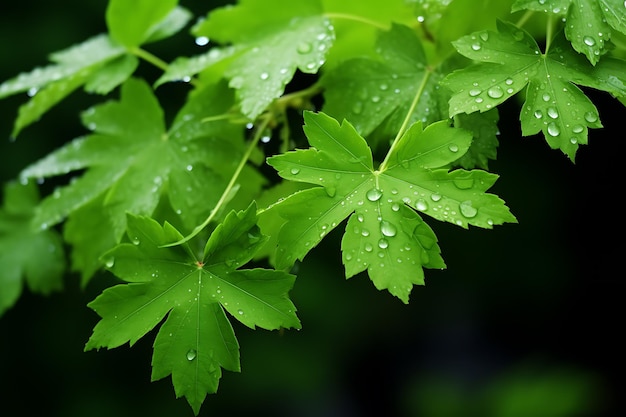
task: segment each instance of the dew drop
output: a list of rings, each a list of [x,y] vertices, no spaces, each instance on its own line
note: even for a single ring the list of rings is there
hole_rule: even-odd
[[[385,238],[381,238],[378,242],[378,244],[379,248],[384,249],[388,248],[389,244],[387,240]]]
[[[416,201],[416,206],[417,210],[424,211],[428,210],[428,206],[427,202],[423,199],[422,200],[421,198]]]
[[[547,109],[547,113],[549,117],[553,119],[557,119],[559,117],[558,112],[555,107],[550,107]]]
[[[300,171],[300,169],[298,168],[291,168],[290,173],[293,175],[297,175]]]
[[[263,80],[267,80],[269,78],[269,74],[266,72],[264,72],[260,74],[260,79]]]
[[[576,137],[571,137],[570,139],[570,143],[575,145],[575,143],[576,145],[578,141]]]
[[[468,91],[469,96],[474,97],[478,96],[481,92],[481,90],[477,89],[472,89]]]
[[[432,193],[431,196],[432,201],[436,202],[440,201],[442,197],[441,195],[437,193]]]
[[[382,196],[382,191],[376,188],[371,188],[366,194],[367,199],[372,202],[378,201]]]
[[[372,252],[373,250],[373,246],[371,244],[367,243],[364,246],[365,251],[368,252]]]
[[[307,42],[302,42],[297,45],[297,52],[300,54],[307,54],[311,52],[312,51],[312,47],[311,43]]]
[[[508,85],[512,85],[514,81],[512,80],[514,79],[508,78],[505,80],[505,84]]]
[[[471,45],[471,47],[474,51],[478,51],[482,48],[480,44],[476,42]]]
[[[381,99],[380,96],[379,96],[376,95],[371,97],[371,101],[374,103],[376,103],[380,102]]]
[[[583,43],[584,41],[585,45],[590,46],[590,47],[595,45],[596,43],[595,39],[589,36],[585,36],[584,38],[583,36]]]
[[[241,309],[240,308],[237,312],[239,315],[243,315],[244,313],[245,312]]]
[[[501,98],[504,94],[503,90],[498,86],[494,86],[490,88],[489,88],[487,92],[487,95],[492,98],[496,99]]]
[[[594,123],[597,122],[598,118],[596,114],[592,112],[586,112],[584,116],[585,120],[590,123]]]
[[[140,239],[136,236],[131,239],[133,244],[135,245],[139,245],[140,243]]]
[[[364,229],[361,230],[361,235],[365,237],[369,236],[370,234],[369,230],[368,230],[364,228]]]
[[[400,205],[397,203],[393,203],[391,207],[392,209],[392,211],[396,212],[400,210]]]
[[[456,144],[453,143],[448,146],[449,151],[454,153],[458,152],[459,148]]]
[[[105,261],[105,266],[108,268],[112,268],[114,266],[114,262],[115,262],[114,258],[110,258]]]
[[[540,119],[543,117],[543,114],[541,110],[536,110],[534,113],[535,118]]]
[[[580,134],[581,133],[584,131],[584,127],[581,125],[576,125],[572,128],[572,132],[576,134]]]
[[[396,226],[391,223],[387,221],[382,221],[380,227],[381,233],[386,236],[391,237],[395,236],[397,234],[397,230]]]
[[[553,122],[552,122],[548,124],[547,131],[550,136],[555,137],[559,136],[560,132],[560,130],[558,126]]]
[[[483,32],[479,35],[480,37],[483,41],[487,41],[489,39],[489,35],[488,32]]]
[[[470,200],[466,200],[466,201],[461,202],[459,208],[462,215],[467,218],[472,218],[476,216],[477,214],[477,210],[476,208],[472,206],[472,202]]]
[[[201,46],[205,46],[209,43],[210,39],[208,37],[204,36],[200,36],[196,38],[195,37],[195,41],[196,45]]]
[[[193,361],[197,356],[197,354],[196,350],[192,349],[191,349],[187,351],[186,356],[186,357],[188,361]]]

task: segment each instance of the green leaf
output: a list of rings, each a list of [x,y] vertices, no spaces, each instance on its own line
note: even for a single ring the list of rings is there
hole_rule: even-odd
[[[187,25],[193,16],[193,14],[188,10],[179,6],[177,6],[166,15],[164,19],[160,21],[150,28],[148,32],[148,36],[144,43],[156,42],[156,41],[167,38],[177,33]]]
[[[271,8],[267,8],[267,2],[263,0],[242,1],[236,6],[228,6],[212,11],[206,19],[194,29],[195,36],[204,36],[221,43],[232,43],[241,48],[237,56],[233,58],[225,72],[225,76],[230,80],[229,85],[237,90],[237,96],[241,104],[241,113],[254,120],[271,102],[282,94],[285,86],[292,78],[297,68],[304,73],[316,73],[324,62],[326,54],[333,42],[335,35],[329,20],[323,16],[321,6],[318,1],[298,2],[287,0],[274,1]]]
[[[445,104],[449,97],[446,92],[440,92],[438,85],[441,75],[426,69],[426,57],[420,41],[409,27],[394,24],[390,31],[380,31],[376,45],[382,59],[357,58],[349,60],[333,69],[323,77],[325,103],[323,110],[338,120],[347,118],[362,136],[367,136],[389,117],[389,121],[385,126],[385,132],[389,135],[398,132],[417,94],[419,100],[411,116],[411,122],[420,120],[424,123],[431,123],[445,117]]]
[[[482,171],[447,170],[447,166],[466,152],[470,145],[471,135],[463,130],[449,127],[447,121],[437,122],[422,130],[421,123],[416,123],[395,143],[380,167],[375,171],[371,152],[365,141],[347,121],[342,124],[322,113],[316,114],[306,112],[305,117],[305,132],[312,147],[269,158],[268,162],[286,179],[313,184],[320,186],[299,192],[273,206],[287,221],[278,235],[277,268],[287,267],[302,258],[328,233],[350,216],[342,242],[343,260],[348,278],[367,269],[377,289],[386,289],[406,303],[412,286],[424,282],[423,268],[444,268],[436,236],[415,210],[435,218],[467,228],[469,224],[485,228],[515,220],[501,199],[485,192],[495,181],[498,176]]]
[[[196,257],[187,245],[164,248],[159,246],[182,239],[182,235],[166,222],[163,227],[150,218],[128,215],[128,236],[131,243],[122,243],[104,256],[113,274],[128,282],[108,289],[88,305],[103,318],[96,326],[85,350],[104,347],[113,348],[128,342],[132,345],[167,317],[156,337],[154,347],[152,380],[158,380],[171,374],[177,396],[185,396],[197,415],[206,394],[216,392],[222,368],[233,371],[240,370],[238,343],[225,312],[252,329],[256,326],[270,330],[281,328],[300,327],[294,306],[288,298],[288,291],[292,288],[295,277],[280,271],[257,269],[237,269],[251,259],[256,249],[265,242],[256,225],[256,207],[253,203],[246,211],[230,213],[214,231],[208,241],[202,257]]]
[[[51,230],[39,231],[33,231],[30,226],[30,221],[39,198],[36,186],[32,183],[22,184],[12,182],[5,185],[4,190],[4,203],[0,210],[0,289],[0,316],[16,302],[22,292],[23,280],[31,291],[47,295],[53,291],[61,290],[63,283],[62,279],[65,268],[65,258],[63,244],[57,233]]]
[[[527,86],[526,99],[521,112],[522,132],[525,137],[542,131],[550,147],[560,149],[573,160],[579,145],[587,143],[587,129],[601,127],[597,109],[593,104],[575,84],[603,90],[619,96],[626,94],[626,68],[624,61],[606,57],[594,67],[584,58],[573,50],[562,35],[556,38],[548,54],[542,54],[533,38],[526,32],[510,24],[499,21],[498,32],[484,31],[467,36],[454,43],[459,52],[469,58],[482,62],[452,73],[443,81],[454,93],[450,101],[450,115],[490,110]]]
[[[232,96],[224,83],[207,88],[193,95],[176,117],[169,132],[165,131],[162,110],[149,87],[142,81],[130,79],[122,87],[120,101],[110,101],[86,111],[83,115],[83,123],[95,133],[75,140],[25,169],[21,174],[22,178],[40,178],[66,174],[73,171],[87,169],[83,174],[45,199],[38,208],[34,221],[37,226],[48,227],[61,221],[67,216],[90,202],[102,196],[105,218],[100,222],[110,225],[118,242],[126,227],[126,211],[150,216],[159,202],[162,194],[167,192],[171,205],[187,227],[192,228],[206,218],[227,183],[235,167],[230,162],[234,155],[242,154],[241,128],[224,121],[203,123],[202,118],[223,113],[231,106]]]
[[[182,81],[186,82],[190,81],[191,77],[217,64],[223,63],[235,55],[238,49],[231,47],[213,48],[203,54],[191,57],[179,57],[173,61],[162,75],[155,83],[155,88],[167,82],[178,81]]]
[[[497,137],[499,130],[497,125],[499,118],[497,109],[493,109],[483,113],[459,114],[454,117],[454,126],[460,128],[470,131],[473,136],[473,141],[468,151],[453,164],[466,169],[471,169],[477,167],[483,169],[488,170],[488,160],[495,160],[497,157],[497,148],[499,143]]]
[[[106,22],[112,39],[127,47],[137,47],[145,41],[156,31],[153,27],[166,18],[171,11],[177,6],[177,0],[162,0],[158,1],[148,0],[110,0],[106,12]]]
[[[612,29],[626,34],[626,7],[622,1],[616,0],[517,0],[512,7],[512,11],[524,10],[530,10],[565,16],[565,33],[575,50],[586,55],[589,61],[595,65],[607,49],[606,42],[610,41]]]
[[[131,55],[123,55],[108,62],[91,74],[84,88],[86,92],[100,94],[104,95],[107,94],[127,80],[133,74],[139,63],[139,59]]]

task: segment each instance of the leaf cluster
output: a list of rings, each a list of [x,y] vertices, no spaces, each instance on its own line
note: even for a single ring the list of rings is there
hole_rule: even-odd
[[[301,327],[289,294],[296,281],[292,268],[331,233],[341,234],[341,254],[346,278],[368,275],[375,286],[408,303],[413,286],[425,284],[426,270],[446,268],[439,241],[430,224],[440,220],[467,230],[471,226],[488,229],[517,220],[501,198],[489,191],[499,177],[488,166],[497,157],[499,106],[510,98],[519,102],[521,134],[529,136],[541,133],[550,148],[558,149],[573,161],[580,146],[588,143],[589,129],[601,129],[600,114],[584,89],[602,90],[626,103],[626,4],[617,0],[484,0],[388,0],[383,6],[375,0],[274,0],[245,0],[211,10],[190,26],[194,14],[173,0],[110,0],[104,14],[108,31],[50,56],[51,63],[0,83],[0,98],[27,93],[28,101],[19,108],[11,135],[22,136],[50,110],[77,89],[104,97],[79,114],[85,133],[25,167],[6,187],[0,215],[0,315],[18,300],[23,283],[43,294],[60,289],[69,251],[69,267],[86,286],[99,270],[107,270],[120,280],[88,305],[101,317],[86,345],[86,350],[131,345],[154,330],[153,381],[171,375],[176,395],[185,397],[197,415],[207,394],[216,392],[223,369],[239,372],[239,346],[231,322],[270,330]],[[170,38],[196,43],[206,49],[200,55],[173,57],[169,63],[156,55],[158,41]],[[185,102],[170,115],[159,92],[166,82],[185,90]],[[39,201],[37,184],[51,177],[61,184]],[[162,71],[156,79],[145,78],[139,65],[142,60]]]

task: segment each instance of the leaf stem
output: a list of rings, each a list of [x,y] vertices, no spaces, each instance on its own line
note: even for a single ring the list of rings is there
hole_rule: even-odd
[[[544,55],[547,54],[551,46],[554,29],[554,20],[552,16],[553,15],[549,15],[547,19],[546,26],[546,43],[544,53]]]
[[[323,14],[328,18],[333,19],[339,19],[355,21],[379,28],[385,30],[389,29],[389,27],[385,25],[370,19],[360,16],[344,13],[340,13],[330,12],[332,13],[327,13]]]
[[[530,18],[535,12],[531,10],[527,10],[524,14],[517,22],[515,25],[515,26],[519,28],[523,27]]]
[[[397,144],[408,128],[410,121],[419,101],[419,100],[423,93],[426,86],[427,82],[433,72],[428,68],[426,68],[424,75],[415,95],[405,118],[396,136],[393,141],[391,146],[385,158],[379,167],[377,171],[384,171],[388,163],[388,159],[391,154],[393,149]]]
[[[167,70],[169,66],[167,63],[151,53],[145,50],[137,47],[129,49],[129,52],[162,70],[165,71]]]
[[[227,200],[235,186],[237,180],[239,176],[257,145],[264,132],[272,119],[272,115],[266,115],[261,123],[257,128],[253,137],[230,180],[220,198],[211,212],[204,222],[196,227],[191,233],[180,240],[175,242],[163,245],[160,247],[170,247],[180,245],[187,242],[197,235],[209,224],[213,221],[215,217]]]

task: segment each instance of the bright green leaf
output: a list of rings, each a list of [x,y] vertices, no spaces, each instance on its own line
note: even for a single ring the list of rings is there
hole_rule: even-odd
[[[125,81],[133,74],[139,63],[138,57],[130,55],[123,55],[108,62],[91,74],[84,88],[86,92],[101,94],[107,94]]]
[[[193,16],[191,12],[183,7],[177,6],[166,15],[164,19],[160,21],[150,28],[148,32],[148,36],[144,43],[152,42],[170,37],[178,32],[186,26]]]
[[[321,7],[317,1],[295,2],[288,0],[273,1],[271,9],[264,0],[241,1],[237,6],[228,6],[212,11],[206,20],[196,27],[193,33],[197,36],[206,36],[220,43],[234,43],[242,50],[232,59],[224,75],[230,80],[229,85],[237,90],[242,113],[252,119],[262,113],[269,104],[283,93],[285,85],[290,81],[297,69],[305,73],[316,73],[324,62],[326,54],[334,40],[334,32],[329,20],[323,16]]]
[[[196,257],[187,245],[162,248],[164,244],[182,239],[182,235],[167,223],[163,226],[148,218],[128,215],[128,237],[131,243],[122,243],[103,257],[113,273],[129,283],[107,289],[88,305],[102,317],[86,346],[86,350],[103,347],[113,348],[128,342],[132,345],[167,316],[156,337],[154,348],[152,380],[157,380],[171,374],[177,396],[185,396],[197,415],[206,394],[216,392],[222,368],[233,371],[240,370],[238,344],[225,312],[247,326],[268,329],[300,327],[294,306],[288,298],[288,291],[293,287],[294,277],[281,271],[237,268],[249,261],[258,247],[265,242],[256,225],[256,207],[253,203],[246,211],[231,212],[213,232],[207,243],[203,257]]]
[[[12,182],[6,185],[4,189],[4,203],[0,210],[0,316],[16,302],[21,293],[24,280],[31,291],[43,294],[47,294],[61,289],[63,284],[62,280],[65,269],[65,258],[62,241],[56,232],[51,230],[33,231],[30,226],[30,221],[35,207],[39,198],[35,184],[31,183],[24,185]]]
[[[488,160],[495,160],[497,156],[497,148],[499,143],[497,137],[499,130],[497,125],[499,118],[498,109],[493,109],[483,113],[459,114],[454,117],[454,126],[460,128],[465,129],[471,132],[473,136],[473,140],[468,152],[463,155],[459,160],[455,161],[454,165],[467,169],[471,169],[476,167],[487,170],[488,168]]]
[[[287,221],[278,235],[277,268],[286,267],[301,259],[328,233],[350,216],[342,242],[343,259],[347,278],[366,269],[377,288],[386,289],[407,303],[412,285],[424,283],[423,268],[444,268],[435,235],[415,210],[435,218],[467,228],[469,224],[486,228],[516,220],[497,196],[484,193],[495,181],[498,176],[482,171],[449,170],[444,168],[465,153],[470,146],[471,135],[463,130],[449,127],[447,121],[437,122],[423,130],[420,123],[413,125],[394,145],[379,169],[374,170],[371,152],[364,140],[348,122],[341,124],[324,114],[305,113],[305,131],[312,147],[269,158],[268,162],[283,178],[321,186],[299,192],[273,206]]]
[[[83,124],[95,133],[75,140],[22,171],[22,178],[39,178],[53,176],[87,168],[85,173],[44,200],[39,207],[34,221],[37,225],[48,227],[61,221],[69,214],[102,195],[107,219],[102,221],[111,225],[115,236],[119,239],[126,227],[126,212],[151,215],[159,202],[162,194],[167,191],[172,206],[187,227],[192,228],[203,220],[217,201],[234,168],[229,162],[233,154],[241,153],[241,128],[224,121],[203,123],[202,118],[225,112],[230,107],[228,90],[224,84],[207,88],[194,95],[178,114],[169,132],[165,132],[162,110],[150,89],[144,82],[131,79],[122,86],[121,101],[111,101],[95,107],[83,113]],[[218,142],[220,146],[210,146]]]
[[[149,38],[156,30],[152,28],[165,18],[177,6],[177,0],[110,0],[106,12],[106,20],[110,35],[114,40],[127,47],[137,47]]]
[[[440,92],[438,85],[441,75],[426,69],[427,62],[421,43],[414,33],[407,26],[393,25],[390,31],[378,33],[377,49],[381,55],[381,61],[367,58],[357,58],[349,60],[333,69],[323,77],[325,103],[323,111],[339,120],[348,119],[362,136],[367,136],[389,117],[385,132],[395,134],[399,130],[414,100],[418,99],[417,105],[411,115],[411,122],[420,120],[424,123],[431,123],[445,117],[445,104],[449,97],[446,92]]]
[[[607,50],[606,43],[610,40],[612,29],[626,34],[626,6],[622,0],[517,0],[512,7],[512,11],[525,10],[531,10],[565,16],[565,33],[575,50],[586,55],[589,61],[595,65]]]
[[[573,51],[563,36],[558,37],[547,54],[542,54],[537,44],[528,33],[506,22],[499,22],[498,32],[488,31],[479,32],[460,39],[454,44],[458,51],[469,58],[482,62],[452,73],[443,82],[455,93],[450,101],[450,115],[490,110],[527,86],[526,99],[521,112],[522,133],[527,136],[542,131],[550,147],[560,149],[573,160],[579,145],[587,143],[587,129],[601,127],[597,110],[593,104],[575,84],[599,89],[618,95],[626,95],[626,66],[624,61],[606,57],[594,67],[580,55]]]

